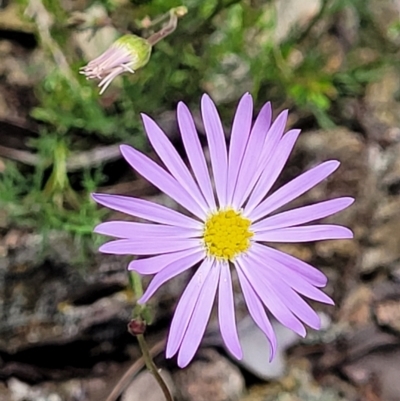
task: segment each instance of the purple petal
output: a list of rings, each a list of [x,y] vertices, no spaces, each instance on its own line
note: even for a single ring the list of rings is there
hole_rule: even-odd
[[[291,311],[286,303],[281,298],[275,289],[273,285],[261,279],[261,277],[257,274],[256,269],[257,265],[254,263],[254,259],[250,257],[251,250],[247,255],[236,258],[236,264],[242,271],[250,283],[256,293],[267,308],[275,317],[280,323],[289,328],[301,336],[304,337],[306,333],[304,326]]]
[[[260,144],[263,144],[271,124],[271,118],[272,114],[271,105],[268,101],[262,108],[257,117],[251,132],[247,147],[243,157],[243,161],[239,171],[238,178],[233,197],[232,203],[233,207],[239,209],[249,194],[258,178],[255,174],[258,162],[261,155],[260,148]]]
[[[280,213],[260,221],[252,225],[252,230],[255,232],[295,226],[301,224],[307,223],[330,216],[348,207],[354,202],[354,198],[343,197],[317,203],[312,205],[301,207]]]
[[[162,191],[195,215],[200,218],[205,218],[206,212],[188,192],[184,188],[178,181],[153,161],[137,150],[127,145],[121,145],[120,149],[122,154],[129,164],[142,176]]]
[[[265,271],[264,274],[259,274],[259,276],[262,281],[271,283],[275,288],[275,294],[290,310],[295,315],[303,322],[313,329],[318,330],[321,328],[321,322],[317,313],[309,306],[305,300],[301,297],[289,286],[281,279],[277,276],[269,271]]]
[[[261,174],[265,169],[266,165],[269,161],[270,157],[275,153],[278,147],[283,135],[287,121],[288,115],[288,110],[283,110],[278,116],[272,125],[267,135],[261,151],[259,150],[261,154],[260,154],[255,175],[258,179]]]
[[[259,328],[263,331],[267,338],[270,345],[270,362],[274,358],[277,346],[276,336],[269,319],[261,302],[258,296],[251,286],[244,274],[242,272],[240,266],[237,271],[240,283],[247,307],[251,316]]]
[[[208,207],[198,187],[186,166],[176,150],[164,133],[154,121],[147,116],[143,114],[142,117],[147,135],[154,149],[172,175],[194,199],[204,211],[208,211]]]
[[[287,122],[288,114],[288,110],[283,110],[277,117],[269,130],[262,148],[262,156],[261,165],[268,160],[268,157],[274,153],[283,135],[285,127]]]
[[[141,238],[139,239],[122,239],[108,242],[102,245],[99,249],[100,252],[113,254],[130,255],[143,255],[160,254],[166,252],[174,252],[197,247],[202,248],[202,245],[199,239],[167,239],[152,241],[147,238]]]
[[[245,208],[245,213],[250,214],[251,212],[267,194],[281,173],[289,157],[300,133],[300,130],[292,130],[285,134],[277,147],[275,152],[271,156],[264,169],[259,180],[250,196]]]
[[[325,162],[302,174],[291,181],[279,189],[261,203],[249,214],[249,218],[255,221],[263,217],[300,196],[319,183],[331,174],[338,168],[340,164],[338,161],[333,160]]]
[[[146,200],[130,197],[117,195],[103,194],[92,194],[93,199],[98,203],[114,210],[133,216],[155,222],[174,226],[185,227],[195,229],[202,229],[202,223],[166,207]]]
[[[189,255],[197,254],[202,255],[201,258],[205,258],[206,254],[204,250],[199,249],[196,245],[195,247],[182,251],[155,256],[131,261],[128,266],[128,270],[133,270],[140,274],[145,275],[155,274],[159,272],[167,266],[172,263]]]
[[[241,165],[249,137],[252,121],[253,103],[251,95],[247,93],[241,99],[235,114],[230,142],[229,153],[228,170],[227,193],[227,202],[231,204]]]
[[[271,258],[279,263],[284,265],[288,267],[292,272],[294,274],[302,276],[303,278],[311,284],[317,287],[323,287],[327,284],[327,279],[325,275],[314,267],[301,260],[294,257],[288,254],[273,248],[265,246],[263,246],[268,253]]]
[[[303,322],[315,329],[320,329],[320,318],[312,308],[280,277],[279,271],[265,268],[266,263],[258,248],[260,247],[254,247],[248,259],[252,260],[248,263],[253,263],[251,274],[262,283],[266,286],[273,289],[274,295],[278,299],[295,315]]]
[[[214,301],[220,272],[220,266],[217,262],[212,268],[211,271],[207,276],[199,295],[189,323],[178,353],[177,364],[182,368],[188,365],[198,348],[205,331]]]
[[[138,301],[138,303],[142,304],[146,303],[149,299],[158,289],[162,285],[169,280],[195,265],[197,263],[204,257],[202,252],[197,253],[189,254],[173,262],[166,266],[158,273],[154,277],[150,283],[142,297]]]
[[[284,228],[260,232],[256,233],[253,238],[255,241],[276,242],[307,242],[334,239],[348,239],[353,238],[353,234],[351,230],[345,227],[337,225],[314,225],[294,227]]]
[[[217,109],[211,99],[208,95],[203,95],[201,102],[201,109],[204,126],[206,132],[210,154],[211,162],[215,183],[217,195],[220,207],[225,207],[227,204],[226,192],[227,174],[227,155],[224,131],[221,122]]]
[[[147,237],[151,240],[155,237],[184,238],[199,237],[203,231],[199,230],[173,226],[153,224],[123,221],[111,221],[107,222],[101,223],[95,227],[94,232],[101,234],[120,238],[131,239]]]
[[[184,103],[180,102],[177,110],[178,122],[182,138],[187,155],[194,174],[202,192],[211,210],[216,210],[216,207],[214,195],[206,162],[201,144],[195,126],[192,116],[190,112]]]
[[[219,316],[219,324],[222,337],[229,351],[238,359],[242,359],[243,355],[238,336],[235,317],[234,301],[232,287],[232,282],[229,264],[227,263],[221,262],[221,272],[219,282],[218,312]]]
[[[110,85],[114,78],[123,73],[125,70],[124,68],[120,66],[121,67],[116,67],[106,76],[102,79],[98,85],[99,88],[101,88],[99,94],[102,95],[109,85]]]
[[[311,299],[327,304],[333,305],[334,303],[332,299],[305,279],[302,275],[296,273],[284,264],[279,262],[275,259],[271,258],[269,248],[263,245],[255,244],[253,246],[254,253],[258,255],[259,259],[263,261],[262,265],[264,269],[269,270],[271,274],[275,274],[282,278],[283,281],[297,292]]]
[[[202,263],[190,281],[180,299],[175,311],[171,324],[166,349],[166,357],[169,358],[176,354],[181,344],[191,318],[201,290],[207,277],[214,263],[212,259],[206,258]]]

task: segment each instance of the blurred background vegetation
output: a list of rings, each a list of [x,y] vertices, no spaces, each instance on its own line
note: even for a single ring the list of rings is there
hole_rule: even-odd
[[[350,111],[353,99],[362,99],[367,84],[379,78],[383,67],[398,65],[399,57],[397,46],[400,41],[400,24],[397,16],[382,28],[375,6],[379,2],[360,0],[267,1],[260,0],[19,0],[15,2],[0,2],[2,31],[19,45],[10,52],[17,54],[20,64],[9,69],[20,75],[12,79],[3,72],[7,66],[4,45],[0,50],[4,60],[1,85],[7,107],[0,113],[4,124],[20,127],[22,134],[17,135],[3,127],[0,136],[0,226],[6,227],[16,226],[45,233],[55,229],[70,232],[78,240],[90,239],[92,227],[104,217],[89,197],[91,191],[116,185],[127,173],[127,169],[118,158],[118,144],[124,142],[148,151],[139,113],[148,113],[170,132],[174,130],[174,111],[178,101],[184,101],[196,112],[201,94],[207,91],[219,105],[224,120],[228,125],[238,98],[246,91],[253,93],[257,110],[267,100],[273,101],[274,109],[291,108],[291,122],[301,128],[329,128],[338,124],[356,128],[361,125]],[[96,83],[79,74],[79,68],[101,53],[118,37],[129,32],[145,37],[151,34],[147,23],[167,13],[170,9],[182,5],[188,7],[188,14],[180,20],[176,31],[155,46],[149,64],[134,74],[128,74],[116,79],[101,98]]]

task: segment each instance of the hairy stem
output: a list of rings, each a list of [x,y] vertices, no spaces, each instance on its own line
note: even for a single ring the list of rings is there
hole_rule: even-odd
[[[150,352],[146,342],[144,338],[143,334],[138,334],[137,337],[140,348],[147,368],[153,375],[160,387],[167,401],[174,401],[173,397],[168,388],[164,380],[161,376],[158,369],[155,364],[153,360]]]
[[[143,289],[142,282],[141,278],[139,274],[133,271],[131,271],[130,274],[130,280],[132,289],[136,300],[140,298],[143,294]]]
[[[156,365],[153,360],[154,353],[149,349],[146,341],[143,334],[136,334],[137,339],[141,350],[143,360],[147,368],[151,373],[154,377],[159,385],[167,401],[173,401],[173,398],[164,380],[161,376]],[[135,272],[130,272],[130,283],[136,298],[140,298],[143,294],[143,289],[142,282],[141,278],[139,274]],[[145,314],[145,310],[146,306],[144,304],[140,306],[139,310],[134,311],[134,318],[138,321],[146,322]]]
[[[143,357],[141,357],[132,364],[132,365],[125,373],[112,390],[108,397],[107,397],[106,401],[115,401],[128,386],[133,379],[144,366],[145,362]],[[165,346],[165,340],[161,340],[152,347],[149,352],[151,358],[153,358],[161,352],[162,352]]]
[[[161,40],[176,30],[178,19],[183,16],[187,13],[187,8],[183,6],[174,8],[169,11],[169,20],[167,24],[160,30],[152,35],[147,39],[151,46],[153,46]]]

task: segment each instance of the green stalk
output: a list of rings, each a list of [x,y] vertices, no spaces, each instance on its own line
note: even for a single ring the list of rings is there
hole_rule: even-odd
[[[160,374],[150,354],[149,349],[145,340],[143,334],[138,334],[137,337],[140,348],[147,368],[153,375],[160,387],[163,393],[166,400],[169,401],[174,401],[173,397],[168,388],[164,380]]]
[[[154,377],[159,385],[167,401],[174,401],[172,396],[164,380],[160,374],[157,367],[154,362],[143,334],[136,334],[136,335],[146,367]],[[143,289],[142,282],[141,278],[139,274],[135,272],[130,272],[130,281],[134,294],[137,299],[143,295]],[[139,320],[146,322],[146,305],[144,304],[142,305],[137,305],[133,312],[134,319]]]

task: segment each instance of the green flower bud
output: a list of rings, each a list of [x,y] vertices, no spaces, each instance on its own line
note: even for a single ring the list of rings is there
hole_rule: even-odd
[[[122,36],[111,45],[103,54],[91,61],[79,71],[88,79],[92,79],[96,78],[101,80],[99,86],[101,89],[100,94],[102,94],[115,77],[125,72],[133,73],[148,63],[151,53],[152,47],[146,39],[131,34]]]
[[[132,60],[132,65],[130,66],[133,70],[137,70],[147,64],[151,55],[152,47],[149,42],[145,39],[135,35],[124,35],[114,42],[113,46],[121,47],[124,50],[129,52]]]

